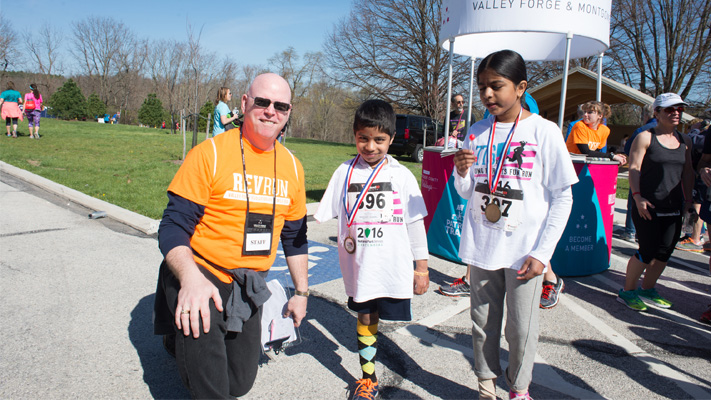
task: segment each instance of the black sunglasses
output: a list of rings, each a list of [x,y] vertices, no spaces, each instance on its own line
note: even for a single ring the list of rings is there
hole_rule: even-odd
[[[680,114],[684,112],[685,109],[684,106],[673,107],[671,106],[663,109],[666,113],[672,114],[673,112],[678,111]]]
[[[272,104],[272,100],[270,99],[259,97],[254,97],[247,95],[249,97],[253,99],[256,106],[263,108],[267,108]],[[281,112],[287,112],[291,109],[292,105],[291,104],[277,101],[273,101],[274,109]]]

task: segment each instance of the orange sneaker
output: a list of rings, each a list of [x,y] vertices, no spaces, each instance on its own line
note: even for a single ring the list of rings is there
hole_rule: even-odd
[[[378,382],[373,383],[371,379],[362,379],[357,381],[356,382],[357,386],[354,392],[352,399],[355,400],[373,400],[377,397],[378,393]]]

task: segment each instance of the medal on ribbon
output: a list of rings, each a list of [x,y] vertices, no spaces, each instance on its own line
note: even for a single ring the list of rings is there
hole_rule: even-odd
[[[357,213],[368,191],[381,169],[383,168],[386,158],[384,157],[371,173],[368,179],[363,186],[352,209],[349,208],[348,201],[348,192],[354,168],[360,157],[358,154],[355,159],[350,164],[347,171],[347,178],[344,184],[345,185],[343,193],[343,203],[346,214],[348,234],[343,243],[344,249],[350,254],[354,254],[356,247],[356,241],[350,236],[350,228],[354,221]]]
[[[489,188],[489,193],[493,196],[498,186],[505,161],[518,123],[522,114],[523,109],[522,107],[505,141],[505,147],[501,157],[498,162],[494,170],[494,166],[496,157],[493,150],[494,139],[496,123],[496,116],[493,122],[487,145],[486,160],[488,184]],[[500,208],[493,200],[485,208],[485,216],[489,222],[495,223],[499,221],[502,215]]]

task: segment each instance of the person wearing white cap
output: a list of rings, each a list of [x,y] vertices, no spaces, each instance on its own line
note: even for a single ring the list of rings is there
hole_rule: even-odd
[[[633,193],[634,205],[632,217],[637,230],[639,249],[628,261],[624,288],[619,291],[617,300],[633,310],[642,311],[647,309],[645,303],[661,308],[670,308],[673,303],[658,294],[655,287],[680,236],[683,212],[688,209],[693,217],[698,217],[692,205],[691,190],[693,186],[695,174],[691,163],[691,139],[675,130],[680,122],[686,104],[680,96],[674,93],[663,93],[656,98],[653,105],[657,126],[641,133],[635,138],[630,155],[629,184]],[[638,281],[644,272],[644,276],[641,286],[637,287]]]

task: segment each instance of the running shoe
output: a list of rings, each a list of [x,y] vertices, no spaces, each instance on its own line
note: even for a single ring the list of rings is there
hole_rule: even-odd
[[[694,242],[692,238],[687,236],[687,237],[680,241],[676,244],[675,248],[681,250],[693,252],[703,252],[704,248],[702,244],[698,244]]]
[[[509,394],[509,399],[512,400],[533,400],[531,396],[530,398],[529,392],[527,392],[524,394],[519,394],[512,391],[510,391]]]
[[[672,302],[664,298],[659,295],[655,288],[645,290],[640,287],[636,291],[638,296],[642,301],[646,303],[657,307],[666,309],[672,307]]]
[[[635,243],[637,241],[635,233],[623,232],[624,233],[620,234],[620,239],[624,240],[631,243]]]
[[[378,382],[373,383],[371,379],[364,379],[366,378],[356,381],[357,386],[355,390],[353,395],[352,400],[373,400],[377,397],[378,393]]]
[[[711,303],[708,307],[708,308],[705,312],[704,311],[700,317],[700,321],[703,322],[710,324],[711,324]]]
[[[553,308],[557,305],[563,289],[564,285],[563,281],[560,277],[556,275],[557,280],[555,284],[548,281],[543,281],[543,288],[540,301],[540,308],[547,309]]]
[[[647,306],[644,303],[639,297],[635,290],[625,291],[621,288],[618,293],[617,301],[624,304],[629,308],[633,310],[639,311],[643,311],[647,310]]]
[[[462,296],[470,296],[470,286],[464,279],[464,277],[457,279],[451,284],[447,286],[440,286],[439,290],[441,294],[448,296],[455,296],[453,297]]]

